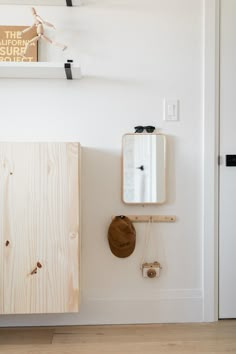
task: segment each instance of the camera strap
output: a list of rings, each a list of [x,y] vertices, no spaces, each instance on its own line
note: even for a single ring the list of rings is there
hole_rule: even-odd
[[[150,242],[151,230],[152,222],[152,218],[150,218],[148,222],[147,224],[146,222],[145,229],[145,239],[144,243],[143,254],[141,259],[140,268],[142,271],[142,266],[144,262],[146,254],[147,254],[148,248]]]

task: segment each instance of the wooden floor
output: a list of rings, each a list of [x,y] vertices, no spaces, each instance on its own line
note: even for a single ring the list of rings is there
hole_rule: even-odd
[[[124,354],[128,353],[143,354],[163,354],[169,353],[173,354],[210,353],[224,354],[229,353],[236,353],[236,321],[220,321],[216,323],[206,324],[167,324],[149,325],[95,326],[62,327],[50,328],[36,328],[0,329],[0,353],[35,354],[78,354]]]

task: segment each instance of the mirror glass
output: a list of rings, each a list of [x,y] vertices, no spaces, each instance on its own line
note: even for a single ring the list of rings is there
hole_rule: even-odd
[[[127,134],[123,136],[123,196],[123,202],[130,204],[134,203],[137,204],[155,204],[164,203],[166,198],[166,136],[159,134]]]

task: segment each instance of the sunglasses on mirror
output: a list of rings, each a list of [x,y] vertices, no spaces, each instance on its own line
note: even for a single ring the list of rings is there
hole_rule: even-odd
[[[134,126],[135,132],[136,133],[142,133],[145,129],[147,133],[153,133],[155,129],[155,127],[153,126],[136,126],[135,128]]]

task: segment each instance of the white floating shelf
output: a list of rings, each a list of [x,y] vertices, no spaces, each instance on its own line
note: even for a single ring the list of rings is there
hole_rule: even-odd
[[[67,5],[67,1],[65,0],[8,0],[10,1],[4,0],[0,0],[0,5],[26,5],[45,6],[45,5],[52,6],[65,6]],[[78,6],[82,5],[82,1],[84,0],[71,0],[73,6]]]
[[[42,79],[65,79],[67,78],[65,70],[65,63],[41,62],[0,62],[0,78],[18,78],[35,79],[33,78]],[[81,71],[79,66],[74,63],[70,63],[71,65],[71,73],[73,79],[81,79]]]

